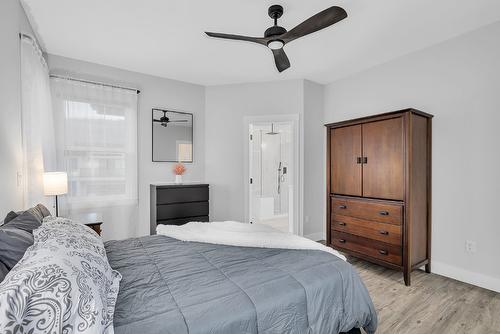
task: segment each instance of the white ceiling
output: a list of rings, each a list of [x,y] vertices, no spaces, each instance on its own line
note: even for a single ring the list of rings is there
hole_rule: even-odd
[[[303,78],[323,83],[327,83],[486,25],[500,20],[500,0],[288,0],[284,1],[230,0],[53,0],[24,0],[26,9],[39,38],[48,53],[184,81],[207,85]],[[260,36],[273,23],[267,15],[268,6],[275,3],[282,4],[286,11],[278,23],[289,30],[307,18],[332,5],[342,6],[348,13],[348,18],[333,26],[290,43],[285,48],[291,63],[291,68],[280,74],[276,70],[271,51],[260,45],[245,42],[211,39],[202,32],[209,31]]]

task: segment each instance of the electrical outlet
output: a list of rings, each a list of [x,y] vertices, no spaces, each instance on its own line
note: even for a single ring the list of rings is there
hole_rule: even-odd
[[[476,253],[477,250],[476,243],[475,241],[467,240],[466,239],[465,248],[468,253]]]

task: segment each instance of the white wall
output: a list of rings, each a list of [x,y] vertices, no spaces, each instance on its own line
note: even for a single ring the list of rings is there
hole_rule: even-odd
[[[117,231],[111,235],[106,234],[106,221],[103,226],[105,239],[124,238],[135,235],[149,235],[150,206],[149,197],[149,184],[157,182],[170,182],[174,180],[174,176],[172,172],[173,163],[152,162],[152,137],[151,114],[154,107],[194,113],[194,163],[186,163],[187,170],[184,181],[204,181],[204,164],[205,160],[204,143],[205,115],[204,117],[205,88],[201,86],[128,71],[53,55],[49,55],[48,60],[52,74],[59,74],[68,75],[80,78],[116,84],[140,89],[138,114],[138,152],[139,176],[138,180],[139,194],[139,217],[136,231]]]
[[[304,235],[314,240],[324,240],[326,237],[326,192],[325,163],[326,165],[325,150],[326,130],[324,126],[323,112],[324,110],[324,86],[305,80],[304,85],[304,162]]]
[[[251,116],[289,114],[303,114],[303,80],[288,81],[216,86],[210,86],[206,88],[206,106],[205,153],[206,159],[205,170],[206,180],[211,186],[210,210],[211,220],[228,220],[245,221],[245,198],[244,161],[244,145],[247,132],[244,131],[244,116]]]
[[[475,284],[500,291],[500,267],[499,263],[500,249],[500,220],[498,213],[500,194],[500,42],[500,22],[467,34],[430,48],[409,55],[329,85],[325,88],[325,122],[332,122],[409,107],[413,107],[435,115],[433,122],[433,224],[432,251],[433,271]],[[465,240],[474,240],[477,244],[477,254],[465,253]]]
[[[22,173],[22,148],[21,125],[21,96],[20,73],[20,45],[19,32],[26,33],[32,35],[33,33],[25,14],[18,0],[0,0],[0,43],[1,47],[0,58],[0,176],[0,222],[8,211],[23,209],[23,196],[22,187],[17,185],[17,172]]]
[[[244,172],[245,168],[244,146],[246,139],[246,133],[244,127],[244,117],[250,116],[296,114],[300,116],[299,141],[301,158],[300,162],[299,181],[305,197],[302,209],[303,235],[318,240],[324,238],[325,230],[324,144],[323,99],[323,86],[305,80],[292,80],[273,82],[215,86],[206,87],[206,130],[205,134],[206,160],[206,181],[211,185],[211,219],[244,221],[245,217],[245,180]]]

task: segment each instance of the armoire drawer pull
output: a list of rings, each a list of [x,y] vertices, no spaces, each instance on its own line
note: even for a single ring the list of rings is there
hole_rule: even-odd
[[[339,225],[342,226],[346,226],[346,223],[344,222],[339,222]]]
[[[379,233],[382,235],[389,235],[389,232],[384,230],[380,230]]]
[[[339,208],[342,209],[347,209],[347,206],[345,205],[340,205]]]
[[[388,255],[388,252],[385,250],[379,250],[379,253],[382,255]]]
[[[346,243],[346,240],[344,239],[339,239],[339,242],[342,243]]]
[[[388,216],[389,214],[389,212],[387,211],[379,211],[379,214],[384,216]]]

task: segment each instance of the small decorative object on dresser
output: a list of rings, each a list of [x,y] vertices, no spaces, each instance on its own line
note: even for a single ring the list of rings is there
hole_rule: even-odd
[[[175,225],[182,225],[192,221],[205,222],[209,222],[209,184],[202,184],[193,183],[189,184],[152,184],[150,187],[150,235],[156,234],[156,228],[158,224]]]
[[[186,168],[185,167],[182,163],[178,163],[174,166],[173,171],[175,175],[175,183],[178,184],[182,184],[182,175],[186,172]]]
[[[95,222],[91,223],[84,224],[93,230],[100,236],[102,231],[101,226],[104,223],[102,222]]]
[[[409,286],[411,271],[424,266],[429,273],[431,269],[431,129],[432,115],[413,109],[406,109],[399,111],[335,123],[327,125],[327,245],[344,252],[384,266],[403,271],[405,284]]]

